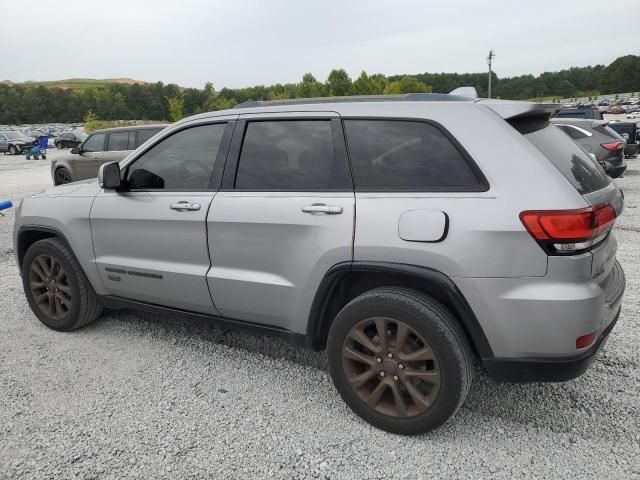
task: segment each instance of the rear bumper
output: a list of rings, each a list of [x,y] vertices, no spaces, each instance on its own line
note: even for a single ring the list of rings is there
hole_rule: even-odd
[[[606,342],[619,317],[620,306],[613,320],[602,333],[598,339],[589,349],[574,357],[553,359],[547,358],[529,358],[507,359],[496,358],[483,361],[483,365],[489,376],[499,382],[521,383],[540,382],[561,382],[573,379],[583,374],[589,367],[597,354]]]
[[[627,168],[627,166],[625,162],[624,161],[621,165],[615,166],[611,166],[606,169],[606,173],[611,177],[614,178],[618,178],[623,175]]]

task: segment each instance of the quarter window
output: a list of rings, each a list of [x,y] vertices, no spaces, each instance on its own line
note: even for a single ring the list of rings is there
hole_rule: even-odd
[[[122,151],[128,149],[129,132],[125,131],[123,132],[113,132],[109,134],[108,144],[107,151]]]
[[[214,164],[225,128],[227,124],[212,124],[193,127],[178,132],[166,138],[154,146],[140,157],[128,168],[127,179],[130,189],[151,189],[205,191],[210,188]]]
[[[351,189],[352,185],[346,158],[340,158],[334,151],[331,120],[283,120],[281,121],[258,121],[248,123],[245,133],[239,161],[235,185],[236,189],[253,190],[302,191],[309,190],[317,191],[328,190]]]
[[[396,120],[345,120],[345,126],[348,146],[353,170],[356,189],[440,190],[445,189],[465,190],[479,190],[480,184],[472,169],[455,145],[436,127],[428,123]]]
[[[98,133],[89,137],[84,143],[82,148],[83,152],[100,152],[104,150],[105,134],[103,133]]]

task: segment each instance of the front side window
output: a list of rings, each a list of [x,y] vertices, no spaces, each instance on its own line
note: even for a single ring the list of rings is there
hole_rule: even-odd
[[[345,120],[344,122],[356,189],[440,190],[444,189],[467,190],[479,190],[483,189],[472,169],[455,145],[435,126],[429,123],[397,120]]]
[[[107,150],[110,151],[122,151],[128,149],[129,133],[125,131],[123,132],[114,132],[110,133],[108,141]]]
[[[82,149],[83,152],[99,152],[104,150],[105,134],[103,133],[98,133],[89,137],[84,143]]]
[[[214,164],[226,124],[211,124],[192,127],[178,132],[164,139],[142,155],[128,168],[126,178],[128,185],[131,189],[145,189],[205,191],[210,188]]]
[[[346,158],[339,158],[334,152],[331,120],[283,120],[281,121],[261,121],[249,122],[246,128],[238,166],[235,184],[235,189],[252,190],[304,191],[309,190],[318,191],[348,189],[352,188]]]

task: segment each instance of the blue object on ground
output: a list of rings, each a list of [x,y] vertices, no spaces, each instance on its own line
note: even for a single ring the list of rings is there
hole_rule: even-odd
[[[45,150],[48,148],[48,136],[46,136],[42,135],[38,137],[38,141],[39,147],[40,149]]]
[[[0,211],[3,210],[10,208],[13,206],[12,202],[9,200],[5,201],[0,201]]]

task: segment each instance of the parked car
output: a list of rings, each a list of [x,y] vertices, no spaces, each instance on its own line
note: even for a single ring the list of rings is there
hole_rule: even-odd
[[[603,120],[602,112],[596,108],[585,108],[561,109],[556,115],[557,118],[581,118]]]
[[[96,177],[100,166],[105,163],[122,160],[132,151],[166,127],[166,125],[147,125],[143,126],[126,127],[100,130],[93,133],[78,146],[72,149],[70,154],[56,158],[51,164],[51,174],[55,186],[67,183]]]
[[[640,118],[640,111],[634,111],[627,114],[626,118],[632,119],[639,118]]]
[[[394,433],[415,434],[437,428],[460,408],[469,390],[476,360],[498,381],[564,381],[584,373],[617,321],[625,285],[624,273],[615,258],[617,246],[613,226],[623,207],[623,194],[582,148],[547,120],[557,106],[436,94],[412,94],[395,96],[247,103],[239,108],[191,116],[167,128],[120,163],[103,164],[97,180],[54,188],[25,198],[15,211],[14,248],[27,300],[37,319],[54,330],[70,331],[98,319],[103,308],[137,308],[250,329],[314,349],[326,349],[331,377],[345,402],[366,421]]]
[[[21,153],[24,150],[38,144],[37,139],[15,130],[2,130],[0,133],[0,152],[8,153],[14,155]]]
[[[611,114],[624,114],[625,112],[624,108],[623,108],[619,106],[615,106],[611,108],[610,108],[608,113]]]
[[[637,156],[640,151],[640,129],[637,122],[610,122],[608,126],[615,131],[625,140],[626,144],[624,151],[625,157],[629,158]]]
[[[623,175],[626,170],[627,166],[624,160],[624,151],[626,143],[622,137],[614,130],[610,127],[608,121],[597,121],[581,119],[571,119],[567,118],[559,119],[555,118],[551,121],[577,142],[600,163],[608,175],[613,178],[617,178]]]
[[[80,145],[87,138],[86,134],[78,132],[67,132],[58,136],[54,141],[55,147],[59,149],[76,147]]]

